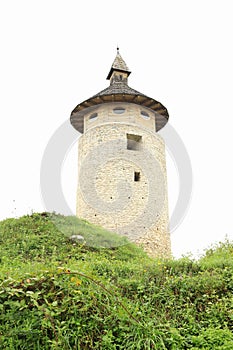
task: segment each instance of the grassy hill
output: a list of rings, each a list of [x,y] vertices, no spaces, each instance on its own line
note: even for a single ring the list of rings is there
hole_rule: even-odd
[[[77,218],[45,213],[14,219],[8,219],[0,223],[0,349],[14,350],[79,349],[122,349],[126,350],[161,349],[177,350],[182,349],[233,350],[233,244],[227,241],[207,251],[198,262],[187,257],[177,260],[167,260],[151,259],[139,248],[129,243],[125,239]],[[83,235],[85,242],[73,242],[69,237],[75,234]]]

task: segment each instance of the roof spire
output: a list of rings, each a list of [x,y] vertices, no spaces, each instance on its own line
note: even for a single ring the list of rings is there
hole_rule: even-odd
[[[117,45],[117,54],[111,68],[109,73],[107,77],[108,80],[110,80],[114,72],[122,72],[127,74],[128,77],[131,73],[125,62],[121,56],[119,52],[119,48]]]

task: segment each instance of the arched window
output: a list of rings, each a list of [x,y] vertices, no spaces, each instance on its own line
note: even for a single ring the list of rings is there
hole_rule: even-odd
[[[125,108],[121,107],[117,107],[113,109],[113,112],[116,114],[123,114],[125,112]]]
[[[148,113],[144,111],[141,111],[141,114],[144,119],[150,119],[150,117]]]
[[[96,113],[94,113],[90,115],[89,120],[92,121],[96,120],[98,116],[98,114]]]

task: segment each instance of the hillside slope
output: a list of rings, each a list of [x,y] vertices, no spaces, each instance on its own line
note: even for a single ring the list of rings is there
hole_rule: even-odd
[[[162,349],[177,350],[182,349],[233,350],[233,244],[226,242],[208,250],[203,258],[196,262],[187,257],[177,260],[157,260],[149,258],[141,249],[129,243],[125,239],[77,218],[45,213],[35,214],[17,219],[7,219],[0,223],[0,348],[9,350],[24,349],[63,349],[104,349],[108,350],[115,349]],[[68,238],[74,234],[83,235],[85,242],[76,242]]]

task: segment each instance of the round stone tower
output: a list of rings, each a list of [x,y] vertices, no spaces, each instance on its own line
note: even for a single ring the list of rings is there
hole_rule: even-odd
[[[132,241],[143,246],[150,256],[169,256],[171,252],[168,224],[168,210],[165,147],[163,139],[156,133],[168,122],[168,113],[165,107],[159,102],[133,89],[128,86],[128,77],[131,73],[117,49],[117,54],[107,78],[110,82],[110,86],[77,106],[71,113],[71,123],[76,130],[83,134],[79,139],[77,207],[77,216],[127,237]]]

